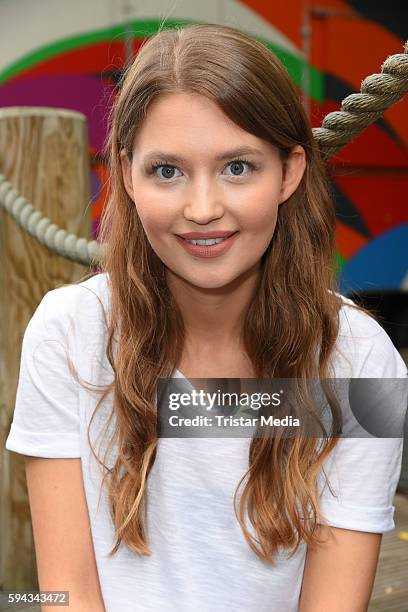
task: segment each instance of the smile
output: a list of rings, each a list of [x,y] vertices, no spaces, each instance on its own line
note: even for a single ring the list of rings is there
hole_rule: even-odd
[[[226,240],[228,238],[213,238],[215,239],[197,240],[192,240],[184,239],[191,244],[198,245],[211,245],[220,243]]]
[[[202,258],[210,258],[222,255],[228,251],[239,236],[239,232],[238,231],[229,236],[217,238],[208,238],[203,240],[197,239],[186,239],[176,235],[176,239],[181,246],[191,255]]]

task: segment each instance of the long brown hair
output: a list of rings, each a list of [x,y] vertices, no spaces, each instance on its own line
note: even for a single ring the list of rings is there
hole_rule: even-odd
[[[339,331],[339,298],[334,267],[335,212],[322,160],[295,87],[282,64],[263,44],[235,28],[212,24],[195,24],[161,31],[147,40],[126,72],[110,116],[110,126],[106,149],[110,170],[110,197],[104,209],[99,230],[99,240],[108,244],[101,271],[107,272],[111,309],[106,352],[114,373],[114,380],[105,392],[113,391],[113,409],[118,452],[113,469],[108,469],[110,510],[115,529],[116,541],[110,555],[117,551],[122,541],[136,553],[150,555],[146,530],[146,483],[157,453],[156,404],[157,378],[171,376],[181,357],[185,335],[182,315],[166,284],[165,267],[151,247],[132,201],[124,188],[120,159],[121,150],[132,151],[135,136],[152,101],[163,95],[183,92],[200,94],[216,102],[228,118],[248,132],[278,147],[283,163],[294,146],[301,145],[306,153],[306,170],[296,192],[280,207],[273,237],[263,257],[259,285],[247,312],[242,334],[245,348],[258,378],[330,378],[330,361]],[[325,521],[319,510],[318,477],[324,461],[338,441],[334,434],[324,438],[300,437],[255,437],[250,441],[247,472],[238,484],[234,499],[234,510],[249,545],[262,560],[272,562],[278,547],[296,550],[302,540],[309,543],[316,538],[317,520]],[[334,400],[330,403],[334,424],[339,422],[338,407]],[[252,536],[245,523],[246,510],[257,537]],[[237,492],[245,480],[245,486],[237,508]]]

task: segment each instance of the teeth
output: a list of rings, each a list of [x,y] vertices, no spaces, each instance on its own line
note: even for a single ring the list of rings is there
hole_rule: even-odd
[[[217,244],[227,239],[227,237],[225,238],[221,238],[202,240],[187,240],[190,244],[199,245],[212,245]]]

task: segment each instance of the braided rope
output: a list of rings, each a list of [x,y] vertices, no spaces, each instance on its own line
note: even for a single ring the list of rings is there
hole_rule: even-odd
[[[95,240],[89,241],[84,238],[78,238],[75,234],[69,233],[65,230],[60,228],[32,206],[24,197],[19,195],[9,182],[0,173],[0,204],[21,227],[43,245],[59,255],[78,263],[88,266],[97,265],[103,255],[103,245],[98,244]]]
[[[325,158],[332,156],[343,146],[349,142],[372,123],[381,117],[386,110],[402,98],[408,91],[408,41],[404,48],[404,53],[392,55],[382,64],[381,73],[370,75],[363,80],[361,86],[361,92],[349,95],[343,100],[340,110],[328,114],[324,119],[320,128],[314,128],[313,133]]]
[[[331,157],[342,147],[353,139],[369,125],[381,117],[385,111],[403,97],[408,91],[408,41],[404,48],[404,53],[392,55],[382,64],[381,73],[370,75],[363,80],[360,93],[351,94],[344,99],[339,110],[328,114],[324,119],[320,128],[313,128],[313,134],[325,158]],[[20,226],[43,245],[59,255],[86,266],[96,265],[101,262],[107,247],[94,240],[88,241],[62,229],[45,217],[14,189],[4,176],[0,173],[0,204],[15,220]]]

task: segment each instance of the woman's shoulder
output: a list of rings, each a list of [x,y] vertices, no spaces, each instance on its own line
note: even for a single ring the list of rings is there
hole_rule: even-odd
[[[370,314],[359,308],[356,302],[340,293],[335,293],[341,300],[339,315],[339,337],[350,337],[359,338],[367,340],[375,337],[379,335],[381,336],[386,332],[379,322]]]
[[[83,337],[91,333],[95,334],[100,327],[103,321],[106,326],[109,309],[109,296],[108,275],[104,273],[98,273],[82,281],[65,284],[50,290],[46,292],[36,309],[27,327],[26,334],[31,330],[37,329],[42,335],[52,337],[53,333],[63,332],[65,336],[72,332],[79,337]]]
[[[108,273],[96,273],[84,280],[70,283],[64,284],[48,291],[43,297],[43,301],[54,306],[59,306],[68,312],[73,312],[73,309],[80,308],[86,304],[101,302],[105,307],[109,305],[109,298]]]
[[[108,274],[103,272],[94,274],[85,280],[64,284],[48,291],[43,297],[48,301],[58,303],[65,304],[68,309],[74,305],[78,305],[85,300],[95,300],[100,299],[104,304],[108,303],[109,292],[108,281]]]
[[[359,309],[357,304],[351,299],[341,294],[336,292],[341,301],[339,313],[339,330],[336,345],[337,355],[339,359],[338,365],[343,372],[343,361],[345,357],[352,368],[351,373],[344,373],[344,376],[359,377],[382,377],[390,378],[407,376],[407,366],[387,333],[379,321],[369,313]]]

